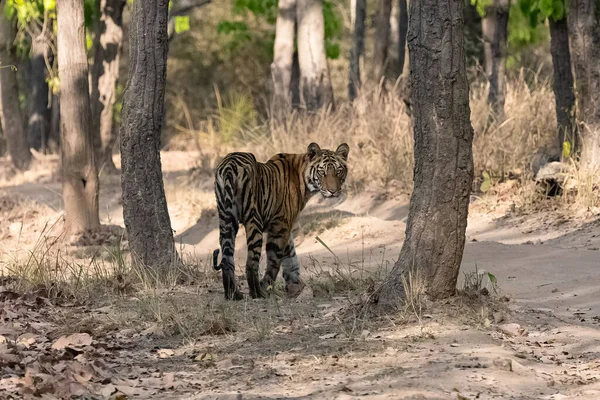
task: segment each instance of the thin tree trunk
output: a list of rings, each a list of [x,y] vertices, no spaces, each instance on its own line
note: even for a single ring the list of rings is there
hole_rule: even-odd
[[[302,105],[310,112],[334,104],[334,97],[326,55],[324,35],[324,21],[322,0],[298,0],[297,7],[297,15],[298,29],[297,42],[301,75],[300,88]]]
[[[379,83],[384,76],[388,58],[388,52],[391,26],[390,25],[390,18],[392,7],[392,0],[379,0],[379,3],[375,23],[376,25],[374,49],[372,64],[371,77],[375,82]]]
[[[57,18],[58,76],[60,83],[61,148],[63,197],[65,212],[65,228],[67,235],[98,227],[100,223],[98,202],[99,186],[92,136],[87,57],[86,53],[83,3],[79,0],[58,0],[57,5]]]
[[[298,109],[302,106],[301,102],[300,89],[300,70],[298,52],[297,50],[293,52],[292,68],[290,85],[291,99],[292,109],[294,110]]]
[[[49,142],[49,146],[50,152],[58,152],[60,148],[60,105],[59,96],[55,94],[52,94],[51,103],[51,116],[50,123]]]
[[[485,73],[488,79],[489,79],[492,73],[493,60],[492,49],[492,44],[494,40],[494,36],[496,19],[496,11],[494,6],[490,6],[485,8],[485,16],[481,20],[482,37],[483,41],[484,51],[484,65]]]
[[[366,10],[366,0],[352,0],[354,14],[353,29],[353,40],[350,52],[349,85],[348,83],[349,96],[349,100],[353,101],[356,97],[361,86],[361,73],[360,69],[361,59],[364,53],[365,24]],[[387,21],[388,27],[388,33],[387,37],[389,38],[389,14]]]
[[[291,110],[290,84],[291,84],[293,62],[296,13],[296,0],[279,0],[278,7],[274,48],[274,59],[271,65],[271,69],[273,84],[273,96],[271,108],[271,116],[274,122],[280,123],[285,121],[285,117]]]
[[[412,0],[410,5],[411,21],[408,37],[411,68],[410,77],[414,108],[414,133],[415,145],[414,189],[411,199],[405,239],[399,259],[381,288],[379,300],[384,304],[397,304],[400,296],[404,295],[403,277],[407,279],[412,291],[423,287],[428,295],[434,298],[448,297],[455,293],[458,274],[464,249],[469,199],[473,177],[472,143],[473,131],[470,121],[469,88],[466,74],[464,46],[463,18],[464,0],[449,0],[442,8],[437,0]]]
[[[32,158],[24,128],[23,117],[20,108],[16,72],[14,63],[15,59],[12,53],[12,43],[14,39],[14,28],[12,22],[8,20],[4,14],[0,11],[0,117],[2,129],[6,139],[9,153],[13,165],[19,170],[27,170],[30,166]]]
[[[124,98],[121,131],[121,157],[123,205],[124,219],[131,250],[137,262],[157,273],[164,273],[177,259],[164,188],[160,155],[160,136],[163,119],[167,68],[168,42],[167,22],[168,18],[168,2],[163,0],[134,1],[130,32],[129,75]]]
[[[119,63],[123,39],[123,10],[127,0],[100,0],[100,19],[96,29],[94,48],[95,52],[94,63],[91,69],[92,86],[91,91],[91,100],[92,122],[96,154],[96,162],[98,170],[111,174],[116,173],[117,169],[112,159],[112,154],[117,135],[113,127],[113,108],[116,98],[116,85],[119,74]]]
[[[407,51],[406,44],[408,28],[409,21],[408,16],[407,0],[399,0],[398,31],[399,36],[398,45],[398,70],[399,72],[398,77],[404,73],[405,65],[409,65],[406,61],[406,57]]]
[[[494,0],[494,28],[491,46],[492,60],[491,71],[489,77],[490,85],[488,99],[488,103],[492,108],[496,121],[501,122],[504,120],[504,112],[506,81],[506,61],[507,47],[510,0]]]
[[[571,143],[571,148],[577,148],[573,134],[573,115],[575,100],[573,89],[573,77],[571,69],[571,64],[568,35],[567,19],[565,17],[557,21],[550,18],[549,22],[551,38],[551,51],[553,66],[553,87],[555,98],[555,104],[558,133],[558,149],[562,148],[564,141]]]
[[[50,110],[48,106],[48,97],[47,66],[46,61],[49,56],[50,47],[48,43],[49,38],[40,29],[36,29],[36,32],[32,38],[32,46],[30,58],[30,108],[28,126],[28,140],[31,147],[39,151],[46,153],[49,139],[50,117]]]
[[[582,165],[592,173],[600,167],[600,23],[598,15],[600,14],[600,4],[595,0],[571,0],[569,4],[568,20],[569,38],[575,83],[578,126],[578,130],[581,140],[581,155]]]

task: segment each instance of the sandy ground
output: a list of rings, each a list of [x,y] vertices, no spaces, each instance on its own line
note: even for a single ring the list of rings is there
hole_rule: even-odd
[[[173,374],[176,384],[144,392],[144,379],[137,377],[140,398],[251,399],[255,398],[376,399],[535,399],[600,398],[600,222],[595,219],[558,221],[549,217],[504,217],[505,211],[484,212],[480,207],[470,214],[462,273],[477,270],[490,272],[497,278],[500,295],[509,298],[505,310],[465,319],[455,307],[456,316],[433,312],[407,324],[400,324],[392,318],[380,320],[353,337],[336,328],[336,311],[348,306],[347,299],[307,299],[299,303],[285,299],[283,308],[314,309],[314,319],[297,327],[298,317],[293,312],[279,317],[274,334],[264,341],[249,340],[243,332],[221,336],[205,336],[193,344],[139,335],[127,340],[130,361],[126,364]],[[408,208],[408,197],[367,192],[335,200],[313,199],[303,214],[297,234],[297,252],[308,276],[311,271],[334,268],[340,262],[357,269],[391,268],[400,251]],[[186,181],[187,170],[195,164],[195,153],[164,152],[163,163],[171,220],[183,253],[208,262],[218,237],[210,177],[192,184]],[[57,220],[62,209],[60,184],[48,178],[47,166],[20,182],[9,180],[0,188],[0,194],[24,198],[46,206],[37,214],[3,222],[0,234],[3,255],[12,254],[32,240],[25,239],[39,234],[42,219]],[[118,177],[104,177],[100,201],[102,223],[122,225]],[[239,266],[245,263],[245,240],[242,228],[236,246]],[[156,357],[155,348],[167,346],[174,351],[166,358]],[[214,354],[216,361],[208,364],[197,361],[197,354]],[[249,307],[262,307],[260,301],[248,301]],[[220,294],[211,292],[212,298],[220,298]],[[34,226],[34,232],[23,232]]]

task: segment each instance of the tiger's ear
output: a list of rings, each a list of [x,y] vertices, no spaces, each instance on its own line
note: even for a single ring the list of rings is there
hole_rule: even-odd
[[[337,149],[336,148],[336,153],[343,157],[345,161],[346,160],[347,160],[349,152],[349,148],[348,144],[344,143],[340,145],[339,145]]]
[[[316,143],[313,142],[308,146],[307,153],[309,156],[309,157],[311,160],[318,155],[321,151],[321,150],[320,146]]]

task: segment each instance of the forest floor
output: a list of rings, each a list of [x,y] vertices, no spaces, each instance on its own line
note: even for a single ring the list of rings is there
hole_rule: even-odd
[[[163,165],[169,209],[179,249],[190,267],[170,286],[158,289],[130,282],[118,272],[98,295],[92,282],[78,277],[79,293],[67,291],[49,280],[61,273],[64,264],[79,277],[88,277],[81,269],[117,258],[108,247],[88,246],[50,252],[62,211],[61,184],[52,175],[59,161],[49,158],[24,176],[0,176],[0,268],[39,283],[37,291],[26,291],[19,281],[0,277],[0,398],[66,398],[72,394],[84,398],[247,399],[311,398],[320,399],[600,399],[600,221],[591,215],[570,215],[553,210],[526,215],[514,212],[510,197],[497,196],[474,199],[470,213],[466,246],[459,285],[462,294],[443,304],[431,304],[415,296],[403,311],[386,315],[374,305],[362,307],[364,294],[392,266],[400,251],[408,208],[408,196],[369,189],[334,201],[313,198],[300,220],[296,243],[307,287],[296,300],[279,296],[280,285],[268,300],[223,301],[219,274],[212,271],[209,262],[218,237],[210,173],[188,180],[198,155],[191,152],[164,152]],[[123,226],[119,177],[101,177],[100,211],[103,224]],[[244,265],[245,241],[242,229],[238,238],[238,265]],[[5,160],[0,160],[0,171],[8,171]],[[487,273],[493,274],[497,284],[490,282]],[[484,286],[489,295],[479,293]]]

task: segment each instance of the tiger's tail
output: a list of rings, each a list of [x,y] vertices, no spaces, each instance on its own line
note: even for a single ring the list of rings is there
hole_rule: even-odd
[[[217,271],[221,270],[221,266],[218,263],[218,256],[220,251],[219,249],[215,249],[213,252],[213,267],[215,271]]]

